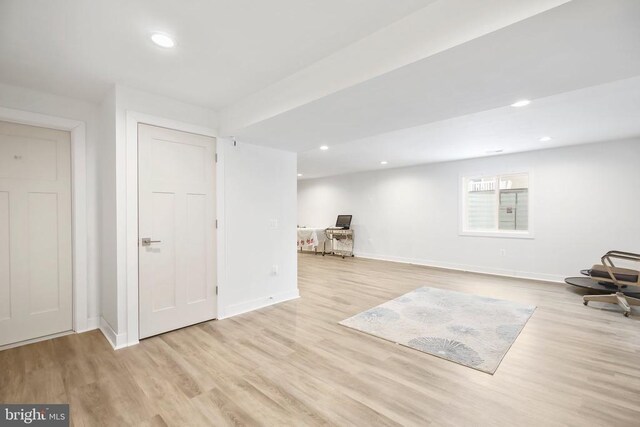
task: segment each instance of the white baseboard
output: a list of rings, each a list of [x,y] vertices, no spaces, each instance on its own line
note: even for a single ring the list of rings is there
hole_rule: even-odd
[[[285,292],[248,301],[227,306],[221,309],[218,315],[218,319],[222,319],[227,318],[252,311],[257,309],[262,308],[283,302],[299,298],[299,292],[297,288],[293,291]]]
[[[87,331],[92,330],[99,329],[100,327],[100,317],[98,316],[90,318],[89,318],[87,322]]]
[[[96,316],[96,317],[89,318],[87,319],[86,328],[85,328],[81,330],[77,330],[74,332],[78,333],[82,333],[94,330],[100,328],[100,317]]]
[[[424,266],[459,271],[476,273],[507,277],[554,282],[564,283],[564,276],[560,276],[540,273],[525,272],[477,266],[443,262],[430,260],[416,259],[382,255],[362,253],[355,253],[356,256],[362,258],[402,263],[419,265]]]
[[[108,323],[105,319],[101,317],[100,320],[100,329],[103,334],[107,339],[114,349],[117,350],[128,346],[126,333],[117,334]]]

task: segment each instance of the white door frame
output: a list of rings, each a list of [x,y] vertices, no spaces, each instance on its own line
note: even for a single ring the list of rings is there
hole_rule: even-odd
[[[139,341],[139,305],[138,216],[138,124],[145,124],[217,138],[217,131],[209,128],[164,118],[127,110],[126,115],[126,299],[127,325],[125,346],[136,345]],[[216,154],[218,161],[216,168],[216,216],[218,223],[218,228],[216,233],[217,265],[217,286],[221,281],[220,275],[224,272],[224,229],[223,225],[224,199],[224,176],[220,152],[220,141],[216,141]],[[220,300],[218,295],[216,311],[216,317],[219,312]]]
[[[82,332],[96,328],[88,323],[88,273],[87,258],[88,242],[87,219],[86,170],[86,127],[84,122],[20,110],[0,107],[0,120],[15,123],[61,130],[70,132],[71,138],[71,180],[72,220],[72,258],[73,320],[72,327],[75,332]]]

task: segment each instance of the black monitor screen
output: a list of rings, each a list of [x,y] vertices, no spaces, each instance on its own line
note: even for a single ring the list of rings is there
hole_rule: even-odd
[[[352,215],[338,215],[336,223],[336,227],[340,227],[342,228],[349,229],[350,227],[351,222],[352,218]]]

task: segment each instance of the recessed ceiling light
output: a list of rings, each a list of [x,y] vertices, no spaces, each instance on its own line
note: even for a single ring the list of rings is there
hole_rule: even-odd
[[[153,33],[151,37],[151,40],[157,45],[164,48],[171,48],[175,46],[175,43],[173,39],[169,36],[165,34],[161,33]]]
[[[329,147],[325,145],[321,145],[323,146],[320,146],[320,150],[323,150],[324,151],[329,149]]]
[[[386,161],[381,161],[380,164],[382,165],[386,165],[389,163]]]
[[[523,107],[528,105],[532,102],[530,100],[526,99],[522,99],[510,105],[513,107]]]
[[[302,177],[304,175],[302,173],[298,173],[297,175],[298,177]]]
[[[539,139],[540,142],[547,142],[552,140],[552,138],[548,136],[544,136]]]
[[[487,154],[498,154],[503,152],[505,150],[501,149],[497,149],[493,150],[488,150],[484,152]]]

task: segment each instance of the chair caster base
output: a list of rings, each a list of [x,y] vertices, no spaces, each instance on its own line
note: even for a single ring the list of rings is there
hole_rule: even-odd
[[[588,306],[588,301],[583,301],[583,304],[586,306]]]

